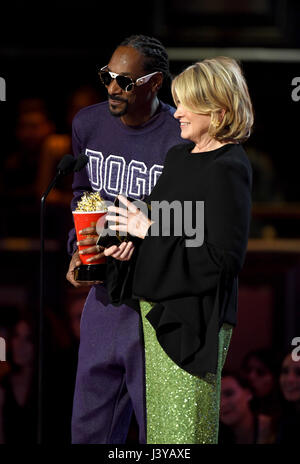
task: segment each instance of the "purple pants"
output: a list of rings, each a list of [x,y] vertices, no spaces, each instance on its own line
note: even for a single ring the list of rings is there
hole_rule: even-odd
[[[81,319],[81,336],[73,406],[72,425],[72,443],[89,444],[118,444],[125,443],[133,409],[139,426],[139,440],[141,444],[146,442],[144,351],[140,315],[133,309],[124,305],[117,307],[109,304],[106,290],[99,285],[92,288],[86,300]]]

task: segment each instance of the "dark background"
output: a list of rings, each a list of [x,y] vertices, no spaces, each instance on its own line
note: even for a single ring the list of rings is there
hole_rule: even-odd
[[[43,5],[30,2],[11,2],[8,10],[6,5],[1,12],[2,22],[0,33],[0,75],[6,79],[7,91],[7,103],[1,106],[1,147],[10,145],[15,119],[16,105],[21,98],[35,96],[44,98],[56,123],[58,131],[65,131],[63,114],[68,96],[81,85],[88,84],[98,89],[101,98],[105,97],[98,85],[96,65],[106,63],[115,47],[125,37],[134,33],[154,35],[161,39],[166,47],[211,47],[214,55],[214,48],[233,47],[270,49],[299,49],[300,36],[299,29],[299,5],[298,1],[264,0],[254,2],[257,6],[257,14],[253,2],[189,1],[187,6],[177,1],[154,1],[150,3],[131,2],[127,7],[118,1],[107,7],[96,1],[88,0],[84,2],[47,2]],[[297,170],[298,160],[295,154],[294,142],[299,125],[298,121],[299,105],[291,99],[293,77],[299,75],[299,62],[276,59],[276,61],[260,59],[257,52],[258,59],[243,60],[242,64],[249,86],[256,114],[255,130],[251,140],[252,144],[271,155],[278,174],[278,183],[283,196],[288,201],[300,200],[297,185]],[[171,71],[175,74],[189,64],[192,60],[178,61],[171,60]],[[203,58],[200,50],[199,59]]]
[[[12,1],[1,8],[0,49],[0,76],[6,80],[6,102],[0,102],[0,168],[2,181],[7,177],[6,164],[16,145],[15,133],[20,102],[28,98],[40,98],[45,102],[51,119],[55,122],[57,134],[69,133],[66,117],[68,102],[74,91],[85,84],[94,90],[102,101],[106,96],[98,81],[96,65],[106,65],[115,47],[126,37],[133,34],[155,35],[170,51],[171,73],[176,74],[194,61],[222,54],[239,58],[247,80],[255,111],[254,132],[246,146],[254,166],[253,214],[248,256],[240,278],[240,323],[232,342],[228,363],[237,368],[247,350],[264,346],[272,348],[280,357],[291,344],[292,337],[300,336],[299,303],[299,238],[300,216],[299,160],[300,103],[292,100],[292,79],[300,74],[300,6],[296,0],[227,1],[215,0],[192,1],[108,2],[91,1],[77,2],[67,0],[36,3]],[[50,207],[47,225],[46,262],[47,266],[46,281],[46,360],[51,381],[45,395],[45,403],[50,406],[46,415],[45,436],[67,442],[69,438],[68,428],[78,342],[71,333],[66,307],[77,301],[84,301],[85,293],[71,289],[65,278],[69,260],[66,251],[66,236],[72,220],[68,207],[64,206],[54,210]],[[10,213],[17,205],[21,211],[24,198],[9,198],[2,187],[0,209],[3,213],[0,229],[1,237],[0,327],[3,335],[8,337],[16,321],[25,314],[37,326],[38,314],[39,254],[39,221],[38,198],[30,214],[31,228],[25,217],[13,222]],[[184,46],[194,51],[194,59],[178,59],[178,52]],[[64,397],[58,408],[53,391]],[[161,98],[172,104],[170,93],[165,92]],[[0,377],[2,368],[9,363],[0,363]],[[67,384],[63,396],[60,387]],[[289,58],[290,51],[295,53]]]

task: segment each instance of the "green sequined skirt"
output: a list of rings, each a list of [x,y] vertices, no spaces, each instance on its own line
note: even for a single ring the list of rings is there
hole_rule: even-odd
[[[170,359],[157,341],[155,330],[145,316],[154,305],[149,302],[140,299],[140,303],[144,335],[145,355],[146,392],[147,428],[147,443],[152,444],[217,444],[218,437],[221,373],[226,357],[232,333],[232,325],[224,324],[220,330],[219,337],[218,369],[216,374],[209,374],[204,378],[194,376],[182,369]]]

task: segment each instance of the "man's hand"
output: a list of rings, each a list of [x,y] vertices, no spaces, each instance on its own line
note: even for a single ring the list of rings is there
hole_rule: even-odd
[[[79,258],[79,256],[78,249],[73,255],[71,259],[68,271],[66,275],[66,279],[74,286],[77,287],[81,287],[82,285],[78,282],[75,281],[74,276],[74,268],[80,266],[81,262]]]
[[[81,281],[76,281],[74,278],[74,269],[82,264],[82,263],[79,257],[79,253],[82,254],[95,253],[95,255],[88,260],[92,264],[93,261],[98,259],[104,256],[103,251],[99,252],[99,248],[96,244],[97,240],[96,230],[95,226],[81,230],[81,234],[86,235],[90,235],[90,237],[84,239],[79,242],[78,241],[78,245],[90,245],[92,246],[80,252],[77,250],[73,255],[71,259],[68,271],[66,275],[67,280],[76,288],[81,287],[95,285],[95,284],[104,283],[100,281],[89,281],[85,282]]]
[[[66,279],[75,287],[77,288],[79,287],[90,286],[101,282],[88,282],[76,281],[74,278],[74,269],[82,264],[79,258],[79,254],[78,249],[73,255],[71,259],[68,271],[66,275]]]
[[[79,255],[92,254],[93,254],[93,256],[86,260],[89,264],[93,264],[94,261],[96,261],[104,256],[103,249],[103,248],[97,245],[96,244],[98,239],[98,235],[96,231],[96,227],[94,223],[91,224],[94,224],[90,227],[83,229],[79,231],[80,235],[87,235],[88,237],[77,242],[78,247],[79,246],[86,245],[90,245],[89,247],[79,251]]]

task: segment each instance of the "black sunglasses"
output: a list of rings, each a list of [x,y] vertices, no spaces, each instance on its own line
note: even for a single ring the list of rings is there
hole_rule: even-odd
[[[119,87],[127,92],[132,91],[135,86],[140,86],[148,82],[150,78],[159,72],[155,72],[146,75],[139,78],[134,81],[129,77],[114,73],[108,70],[106,65],[98,71],[99,76],[101,81],[105,86],[109,86],[113,79],[115,79]]]

